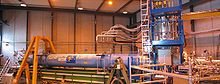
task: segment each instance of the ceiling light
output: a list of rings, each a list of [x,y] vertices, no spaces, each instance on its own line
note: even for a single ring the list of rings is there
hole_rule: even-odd
[[[114,3],[110,0],[108,1],[108,5],[112,5]]]
[[[123,14],[127,14],[129,12],[125,11],[124,10]]]
[[[28,6],[24,3],[21,3],[20,6],[24,7]]]
[[[83,8],[78,8],[78,10],[83,10]]]

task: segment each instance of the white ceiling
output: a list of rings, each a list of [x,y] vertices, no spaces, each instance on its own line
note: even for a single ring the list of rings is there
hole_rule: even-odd
[[[111,0],[113,1],[113,5],[108,5],[108,0],[105,0],[105,2],[102,6],[99,11],[110,12],[115,12],[128,2],[130,0]],[[104,0],[78,0],[77,7],[81,7],[85,9],[86,10],[90,10],[94,11],[100,6],[103,1]],[[50,0],[52,3],[53,7],[64,8],[74,8],[75,6],[75,4],[76,0]],[[120,12],[127,11],[130,13],[132,13],[138,10],[139,8],[139,0],[133,0],[132,2],[120,11]],[[49,7],[49,5],[48,0],[22,0],[26,3],[31,5],[29,6],[42,6]],[[9,4],[19,4],[18,0],[2,0],[2,3]]]

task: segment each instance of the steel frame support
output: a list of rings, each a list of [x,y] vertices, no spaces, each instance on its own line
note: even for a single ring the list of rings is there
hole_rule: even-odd
[[[114,64],[113,68],[110,73],[109,80],[108,78],[107,84],[114,84],[112,83],[116,80],[118,80],[123,83],[122,79],[121,81],[120,72],[121,72],[123,77],[124,77],[125,84],[131,84],[129,78],[128,77],[128,73],[129,73],[125,65],[124,64],[123,60],[119,57],[119,58],[116,59],[116,63]]]
[[[25,12],[27,13],[26,16],[26,51],[28,47],[29,34],[29,18],[30,12],[29,11]]]
[[[18,84],[20,78],[22,74],[23,70],[25,70],[26,76],[26,80],[27,84],[30,84],[30,76],[29,72],[30,73],[28,64],[27,60],[29,56],[32,51],[34,52],[33,57],[34,58],[33,63],[33,69],[32,80],[32,84],[37,84],[38,70],[38,55],[39,43],[41,39],[44,43],[45,41],[45,48],[46,52],[51,53],[56,53],[56,51],[51,40],[48,39],[50,38],[44,37],[36,36],[34,37],[33,37],[29,46],[25,54],[20,67],[18,71],[14,80],[13,79],[13,84]]]
[[[116,25],[115,24],[115,16],[112,16],[112,26]],[[112,52],[114,55],[115,53],[115,48],[116,44],[112,44],[112,49],[113,47]]]
[[[152,42],[154,57],[154,64],[158,63],[157,62],[158,55],[156,54],[158,54],[157,50],[159,49],[157,48],[164,47],[169,47],[178,46],[180,49],[180,63],[183,63],[183,57],[182,55],[183,51],[184,39],[185,41],[184,37],[183,22],[181,17],[182,5],[182,0],[177,0],[179,1],[179,5],[177,6],[165,8],[161,8],[153,9],[153,5],[154,4],[150,3],[150,21],[151,19],[150,24],[151,34]],[[157,22],[153,19],[156,17],[165,16],[171,16],[173,15],[178,16],[178,28],[179,38],[176,40],[155,40],[154,38],[155,34],[154,29],[155,25],[159,22]],[[169,15],[163,13],[167,13],[168,12],[172,12],[170,13],[169,14]],[[153,2],[153,0],[149,1],[152,2]]]
[[[74,55],[76,52],[76,35],[77,21],[77,11],[78,10],[74,10],[75,11],[74,14]],[[76,0],[75,3],[75,9],[77,8],[77,6],[78,0]]]
[[[97,11],[99,11],[102,7],[106,0],[103,0],[102,2],[96,10]]]
[[[94,47],[95,55],[97,52],[97,45],[96,41],[97,29],[97,15],[95,13],[94,18]]]
[[[0,47],[0,54],[2,54],[2,37],[3,33],[2,35],[3,31],[3,23],[0,23],[0,42],[1,40]],[[3,20],[3,11],[0,10],[0,20],[4,21]]]

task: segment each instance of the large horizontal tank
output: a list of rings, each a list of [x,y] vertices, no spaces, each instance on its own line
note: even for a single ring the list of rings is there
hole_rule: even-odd
[[[131,58],[131,62],[132,64],[136,64],[140,63],[139,60],[139,55],[137,54],[117,54],[105,55],[89,54],[51,54],[47,56],[43,56],[39,57],[39,64],[52,67],[50,66],[55,66],[72,67],[79,67],[94,68],[98,67],[100,68],[105,66],[106,67],[110,67],[114,64],[115,60],[119,57],[122,58],[123,61],[126,66],[128,66],[128,60],[130,56]]]

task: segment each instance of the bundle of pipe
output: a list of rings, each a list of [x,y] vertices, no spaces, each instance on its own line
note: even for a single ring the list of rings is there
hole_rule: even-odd
[[[119,24],[112,26],[108,31],[104,31],[99,35],[96,36],[96,39],[98,43],[121,43],[119,42],[124,43],[122,42],[127,43],[131,43],[135,42],[141,38],[141,31],[140,33],[141,29],[140,26],[135,28],[131,28],[131,29],[125,27],[125,26]]]

